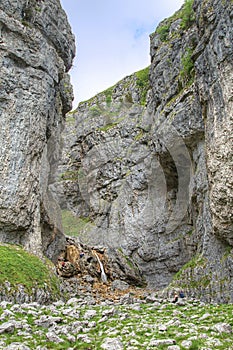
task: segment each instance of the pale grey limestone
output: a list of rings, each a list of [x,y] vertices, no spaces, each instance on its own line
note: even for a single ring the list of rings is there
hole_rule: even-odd
[[[58,205],[55,200],[51,190],[54,180],[54,174],[60,153],[60,134],[62,129],[65,113],[71,109],[72,95],[72,90],[67,72],[71,66],[75,50],[74,39],[66,15],[62,9],[59,0],[38,1],[34,0],[29,1],[23,0],[12,1],[2,0],[0,6],[0,115],[1,119],[0,140],[0,172],[1,176],[0,193],[0,241],[21,244],[34,253],[40,256],[45,253],[50,259],[55,260],[60,250],[64,247],[64,243]]]
[[[176,20],[171,24],[167,42],[162,40],[157,32],[150,35],[151,45],[150,89],[147,93],[146,107],[139,104],[141,91],[137,89],[135,74],[116,84],[109,103],[104,92],[87,101],[80,104],[76,112],[70,116],[65,128],[63,158],[59,173],[64,175],[64,181],[58,183],[61,204],[79,217],[89,217],[90,223],[80,233],[81,240],[89,245],[100,244],[106,246],[114,264],[115,277],[131,283],[146,284],[152,288],[161,289],[169,285],[175,274],[194,257],[199,256],[202,262],[185,270],[176,285],[185,287],[186,294],[199,297],[206,301],[229,302],[233,300],[232,215],[232,69],[233,44],[232,21],[232,2],[217,0],[205,2],[194,0],[195,21],[189,28],[181,29],[181,20]],[[182,77],[183,58],[189,49],[194,63],[192,79]]]
[[[150,288],[161,289],[169,285],[176,273],[195,256],[200,256],[199,264],[185,269],[175,286],[184,287],[186,295],[197,296],[206,301],[233,302],[233,260],[232,251],[233,239],[232,216],[232,68],[233,44],[232,21],[233,5],[231,1],[211,0],[207,2],[194,0],[195,22],[183,31],[180,18],[171,24],[167,41],[162,41],[157,31],[151,35],[151,45],[150,88],[147,92],[146,105],[141,105],[142,90],[137,84],[137,74],[130,75],[114,86],[110,99],[105,92],[80,105],[74,114],[68,115],[64,133],[64,145],[61,164],[57,171],[57,166],[61,153],[61,132],[64,126],[64,116],[71,108],[72,93],[67,72],[71,67],[75,49],[73,34],[58,0],[39,1],[35,0],[2,0],[0,7],[0,115],[1,119],[0,140],[0,241],[21,244],[37,255],[45,254],[54,262],[65,245],[58,205],[73,212],[76,216],[90,218],[80,235],[80,239],[91,246],[98,244],[106,247],[113,267],[112,277],[134,284],[147,284]],[[183,57],[190,48],[194,64],[192,81],[182,77]],[[16,296],[16,303],[31,302],[22,287]],[[46,291],[34,291],[37,300],[42,303],[49,299]],[[130,304],[133,299],[131,295],[125,295],[121,301]],[[95,300],[88,295],[87,303],[95,305]]]
[[[124,347],[122,343],[119,338],[106,338],[102,344],[101,343],[101,348],[107,350],[123,350],[124,348]]]
[[[1,336],[0,349],[11,349],[26,350],[33,340],[34,348],[39,350],[46,349],[46,342],[51,341],[56,344],[61,344],[64,340],[77,347],[82,341],[95,347],[98,341],[104,349],[132,347],[149,349],[163,345],[175,350],[179,347],[188,348],[194,345],[194,341],[201,340],[204,347],[217,348],[227,341],[226,350],[231,348],[232,327],[230,323],[217,321],[221,316],[221,306],[216,305],[216,309],[212,308],[212,318],[200,318],[204,307],[207,311],[209,306],[199,302],[189,300],[186,306],[177,306],[164,299],[158,299],[161,303],[148,303],[146,309],[140,306],[138,302],[131,304],[124,304],[117,303],[113,306],[102,305],[96,306],[88,306],[87,301],[83,304],[81,300],[73,305],[74,314],[80,312],[79,320],[69,313],[70,303],[55,303],[48,305],[41,305],[33,303],[18,305],[21,309],[17,310],[14,304],[1,302],[1,307],[11,310],[10,321],[1,323]],[[178,340],[169,337],[169,332],[176,327]],[[15,341],[16,331],[18,337],[24,341],[21,343]],[[109,325],[114,320],[120,327],[115,326],[111,327]],[[145,337],[143,345],[140,340],[142,331]],[[32,309],[38,312],[28,317]],[[59,319],[54,315],[58,313],[64,315]],[[150,312],[153,317],[154,322],[150,322]],[[100,333],[99,323],[106,322],[101,327]],[[94,314],[98,322],[91,319]],[[12,340],[8,338],[13,331]],[[161,314],[165,309],[166,315]],[[37,334],[37,339],[33,336]],[[225,339],[226,335],[230,339]],[[173,310],[170,309],[173,304]],[[49,320],[52,322],[43,322]],[[182,337],[186,339],[181,341]],[[9,344],[7,348],[6,342]]]

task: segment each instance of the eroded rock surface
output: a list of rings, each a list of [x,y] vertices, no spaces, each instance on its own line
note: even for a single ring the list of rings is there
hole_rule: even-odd
[[[184,17],[184,8],[170,18],[162,22],[151,36],[151,64],[148,78],[140,72],[127,77],[113,87],[85,102],[80,104],[76,112],[68,117],[66,129],[67,135],[60,172],[59,188],[63,187],[65,196],[61,195],[60,200],[64,208],[71,210],[76,216],[88,218],[89,222],[79,233],[83,242],[90,244],[100,244],[108,247],[108,253],[114,258],[121,277],[129,282],[131,275],[143,276],[150,287],[162,289],[171,282],[176,272],[184,267],[176,282],[188,292],[196,294],[206,300],[233,301],[232,212],[232,178],[230,170],[232,166],[231,152],[232,138],[232,21],[233,5],[231,1],[212,0],[204,1],[195,0],[193,4],[193,11]],[[129,273],[125,274],[126,266]]]
[[[65,241],[62,231],[58,205],[55,200],[51,190],[54,182],[54,173],[60,152],[60,135],[62,128],[64,115],[71,109],[72,91],[67,73],[71,66],[75,48],[73,36],[65,14],[58,0],[29,0],[12,1],[2,0],[0,4],[0,112],[1,119],[0,138],[0,171],[1,175],[0,192],[0,241],[22,244],[37,255],[45,254],[54,261]]]

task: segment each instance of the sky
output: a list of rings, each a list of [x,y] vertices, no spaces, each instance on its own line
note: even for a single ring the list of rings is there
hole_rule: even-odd
[[[66,11],[71,27],[76,39],[76,56],[70,73],[75,97],[72,108],[76,108],[79,102],[90,98],[100,92],[113,85],[124,77],[144,68],[150,64],[149,45],[149,35],[154,31],[161,20],[170,16],[182,6],[184,0],[73,0],[61,0],[62,7]]]

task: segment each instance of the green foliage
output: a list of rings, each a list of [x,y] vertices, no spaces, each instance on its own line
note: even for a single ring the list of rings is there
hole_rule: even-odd
[[[111,113],[108,109],[103,107],[102,108],[97,104],[102,104],[97,101],[103,101],[103,95],[105,96],[105,100],[108,107],[112,104],[112,98],[114,91],[118,85],[121,85],[121,88],[126,91],[125,96],[125,100],[130,103],[133,103],[132,93],[129,90],[130,85],[133,80],[125,81],[125,78],[109,88],[103,91],[86,101],[80,102],[80,104],[87,104],[86,108],[89,107],[89,111],[91,116],[96,116],[103,115]],[[140,100],[141,105],[145,105],[147,92],[150,87],[149,78],[149,66],[135,73],[137,79],[136,82],[136,86],[140,88],[141,98],[141,102]],[[119,107],[120,109],[120,104]]]
[[[101,108],[99,106],[95,105],[96,106],[90,107],[89,111],[92,116],[94,117],[96,116],[100,116],[102,112]]]
[[[188,29],[193,23],[195,19],[195,14],[192,7],[193,3],[194,0],[185,0],[184,4],[180,10],[170,17],[166,19],[157,27],[156,32],[160,37],[160,41],[166,42],[168,39],[168,37],[171,25],[174,22],[178,19],[181,19],[181,23],[180,25],[182,30]]]
[[[182,14],[181,19],[182,19],[181,23],[181,27],[182,29],[186,29],[190,27],[193,23],[195,19],[195,14],[192,7],[193,5],[193,1],[195,0],[185,0],[182,10]]]
[[[138,80],[137,81],[137,85],[143,87],[147,84],[149,75],[149,70],[150,66],[147,67],[135,73]]]
[[[118,123],[116,122],[114,123],[110,123],[103,126],[98,129],[99,131],[108,132],[106,131],[110,130],[115,127]]]
[[[34,9],[38,12],[41,12],[42,11],[41,7],[38,6]]]
[[[67,210],[62,210],[62,222],[64,233],[68,236],[75,237],[79,236],[79,232],[82,231],[87,224],[90,223],[90,218],[88,217],[76,217],[71,211]]]
[[[201,288],[206,288],[210,285],[213,278],[212,277],[212,273],[209,271],[207,274],[206,270],[204,274],[200,274],[196,278],[194,271],[197,269],[201,271],[206,267],[206,260],[203,256],[199,255],[196,255],[177,272],[173,278],[173,280],[170,286],[171,287],[173,288],[179,286],[179,288],[186,288],[194,290],[198,290]]]
[[[25,318],[30,326],[32,338],[31,339],[25,331],[16,331],[11,334],[1,334],[1,341],[8,345],[17,342],[23,344],[31,349],[41,348],[61,350],[76,349],[80,350],[85,349],[99,350],[103,349],[103,341],[108,337],[120,338],[123,345],[124,349],[128,349],[130,344],[134,344],[134,349],[167,349],[168,345],[157,346],[150,346],[150,340],[161,339],[174,339],[177,345],[182,349],[185,348],[181,345],[184,340],[189,340],[191,343],[189,350],[194,350],[210,348],[220,350],[232,349],[232,335],[229,333],[219,332],[214,329],[215,325],[221,322],[227,323],[232,326],[232,314],[233,308],[232,304],[226,305],[203,305],[196,303],[188,303],[184,306],[180,306],[169,303],[164,303],[160,305],[156,305],[156,303],[138,304],[136,309],[134,305],[115,305],[108,306],[97,305],[87,306],[82,304],[73,304],[74,314],[77,309],[80,314],[77,322],[82,326],[82,330],[75,331],[74,324],[77,320],[70,312],[71,305],[66,305],[63,310],[68,312],[58,314],[59,309],[49,306],[45,306],[39,307],[35,305],[32,313],[22,305],[17,313],[17,321],[25,325]],[[45,337],[48,331],[48,327],[37,326],[35,322],[42,315],[61,316],[61,324],[56,324],[55,335],[59,327],[69,326],[70,333],[61,332],[59,335],[63,342],[59,343],[50,341]],[[85,314],[90,308],[96,311],[96,315],[90,320],[96,323],[91,327],[86,327],[87,321]],[[159,329],[158,324],[165,324],[166,328],[162,333]],[[178,326],[170,321],[174,319],[179,324]],[[70,335],[74,335],[75,340],[72,343]],[[202,319],[203,314],[209,314],[210,316]],[[4,323],[7,313],[5,312],[4,319],[0,323]],[[103,318],[104,313],[108,314],[108,317]],[[7,310],[0,309],[0,314]],[[196,334],[190,333],[192,328]]]
[[[80,102],[80,104],[89,104],[87,105],[91,108],[93,107],[90,107],[93,103],[98,101],[98,97],[104,94],[106,98],[106,102],[109,107],[112,101],[112,95],[115,88],[116,84],[101,92],[87,100]]]
[[[106,102],[108,106],[111,104],[112,100],[112,96],[111,95],[107,95],[106,98]]]
[[[67,113],[66,118],[67,119],[65,119],[67,124],[72,124],[70,125],[75,124],[75,120],[74,113]]]
[[[113,91],[115,87],[115,85],[109,88],[104,91],[103,92],[106,98],[106,102],[109,107],[112,101],[112,97]]]
[[[138,134],[136,135],[135,135],[134,139],[135,141],[139,141],[144,137],[145,133],[143,130],[140,130]]]
[[[23,9],[22,15],[23,13],[23,19],[22,24],[27,25],[28,23],[29,22],[33,22],[35,18],[42,10],[41,6],[40,1],[36,0],[29,0],[31,1],[27,1]],[[26,22],[27,24],[25,24]]]
[[[0,245],[0,285],[3,285],[7,280],[16,291],[18,285],[23,285],[26,291],[30,294],[32,288],[43,288],[46,284],[52,291],[57,292],[58,288],[58,282],[55,276],[51,270],[51,265],[50,268],[47,261],[47,265],[43,262],[37,257],[25,251],[22,247],[14,245]]]
[[[147,67],[135,73],[137,78],[136,85],[141,91],[141,102],[140,100],[141,105],[145,105],[146,101],[146,96],[149,89],[150,88],[149,73],[150,66]]]
[[[78,172],[73,170],[67,170],[67,171],[61,174],[60,177],[61,181],[76,181],[78,180],[78,176],[79,176]]]
[[[131,269],[136,271],[138,272],[139,270],[137,264],[136,265],[134,261],[133,261],[131,257],[123,253],[123,252],[122,248],[118,248],[118,251],[121,256],[123,259],[125,264],[127,264]],[[145,281],[142,281],[142,283],[138,284],[137,287],[145,287],[146,284]],[[126,175],[127,177],[127,174]]]
[[[31,28],[32,26],[32,24],[27,20],[23,18],[21,21],[22,25],[24,25],[24,27],[26,27]]]
[[[196,255],[179,270],[175,275],[173,279],[174,280],[176,280],[182,277],[183,272],[187,270],[188,269],[193,269],[198,266],[203,266],[207,263],[206,262],[205,258],[199,255]]]
[[[193,51],[191,48],[187,48],[186,52],[184,54],[181,59],[182,68],[180,74],[182,80],[182,84],[183,86],[188,84],[192,82],[194,77],[194,63],[192,57]]]
[[[201,345],[201,341],[197,339],[196,341],[195,338],[192,342],[192,344],[189,348],[189,350],[199,350],[200,349],[202,344]]]
[[[161,42],[162,41],[166,41],[169,33],[170,27],[170,23],[167,23],[167,24],[160,26],[157,28],[156,32],[159,34]]]
[[[223,255],[222,254],[221,262],[223,263],[229,256],[233,255],[233,250],[232,246],[228,245],[226,245],[225,251]]]
[[[133,101],[132,94],[129,92],[128,92],[125,97],[126,102],[131,103],[132,105]]]

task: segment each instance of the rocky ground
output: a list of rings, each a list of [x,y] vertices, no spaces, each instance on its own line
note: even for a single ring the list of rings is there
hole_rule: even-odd
[[[61,300],[48,305],[41,305],[35,302],[21,305],[3,301],[0,304],[0,349],[17,350],[78,349],[82,350],[106,349],[110,350],[163,349],[177,350],[182,349],[200,349],[204,350],[219,349],[233,349],[233,335],[232,331],[233,323],[233,309],[232,305],[205,304],[193,299],[179,299],[177,303],[172,303],[171,299],[155,297],[155,293],[138,288],[130,289],[123,282],[117,281],[110,287],[101,283],[93,285],[88,292],[88,284],[77,287],[76,293],[66,302]],[[63,289],[68,289],[67,284]]]
[[[31,262],[26,254],[27,262],[24,267],[23,252],[20,248],[11,247],[15,257],[12,262],[8,251],[7,265],[4,265],[4,248],[10,248],[4,246],[1,251],[0,272],[1,278],[8,265],[13,268],[16,286],[11,279],[11,286],[2,280],[0,282],[5,285],[5,294],[1,293],[0,308],[0,350],[45,350],[49,349],[68,350],[94,350],[103,349],[112,350],[161,349],[180,350],[187,349],[191,350],[232,349],[233,331],[233,304],[208,304],[197,300],[184,289],[185,298],[179,299],[177,303],[173,303],[174,293],[179,291],[171,287],[161,291],[157,291],[131,285],[117,277],[113,278],[115,273],[104,250],[88,247],[69,240],[66,252],[61,256],[57,266],[59,290],[52,293],[53,289],[46,289],[45,298],[36,298],[30,289],[23,288],[22,283],[32,281],[30,271],[34,271],[33,276],[37,288],[32,288],[37,290],[47,283],[50,275],[45,274],[45,279],[38,284],[36,272],[42,266],[36,265],[33,259],[34,270],[31,270]],[[101,263],[105,271],[107,280],[102,281]],[[27,281],[19,279],[21,270],[27,277]],[[17,255],[21,258],[20,263],[16,260]]]

